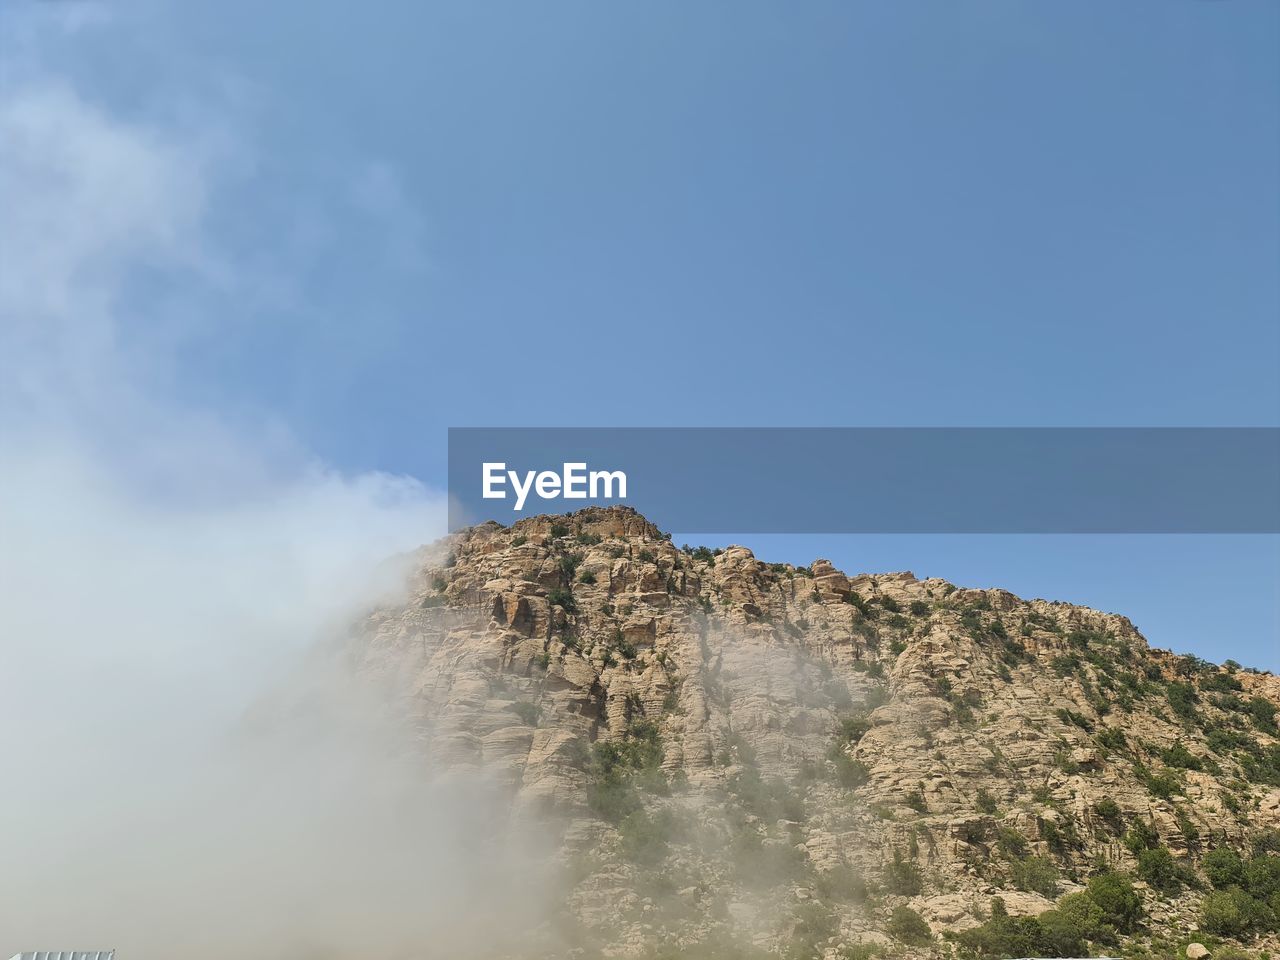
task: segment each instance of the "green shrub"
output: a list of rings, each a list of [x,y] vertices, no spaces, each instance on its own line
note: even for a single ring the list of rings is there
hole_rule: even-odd
[[[771,822],[781,819],[793,821],[803,821],[806,817],[802,798],[795,794],[784,780],[777,778],[764,779],[754,767],[748,766],[734,773],[728,782],[729,790],[745,810],[763,820]]]
[[[1249,752],[1239,757],[1241,766],[1246,778],[1251,782],[1280,787],[1280,744],[1274,744],[1264,749],[1256,744],[1250,744]]]
[[[870,617],[874,614],[867,601],[856,591],[850,591],[844,598],[846,602],[854,606],[865,616]]]
[[[893,597],[886,595],[881,595],[876,599],[880,606],[887,612],[895,614],[901,613],[902,609],[901,604]]]
[[[1081,845],[1080,838],[1072,820],[1065,818],[1060,821],[1045,819],[1039,821],[1040,835],[1054,853],[1062,854]]]
[[[1042,857],[1029,857],[1025,859],[1014,861],[1011,866],[1011,877],[1015,887],[1020,890],[1038,893],[1048,898],[1055,898],[1059,892],[1059,872],[1052,860]]]
[[[587,585],[594,585],[597,581],[595,573],[589,570],[586,570],[581,573],[578,578],[578,582]]]
[[[1226,756],[1234,750],[1247,750],[1255,756],[1258,752],[1258,741],[1244,733],[1215,726],[1207,733],[1206,740],[1209,749],[1221,756]]]
[[[1081,667],[1081,660],[1079,656],[1071,653],[1055,656],[1050,662],[1050,667],[1057,676],[1064,678],[1078,674]]]
[[[1280,856],[1261,854],[1252,858],[1246,866],[1245,887],[1252,895],[1262,898],[1271,898],[1280,893]]]
[[[1084,893],[1076,893],[1062,898],[1055,908],[1043,913],[1037,918],[1041,931],[1040,952],[1046,955],[1067,956],[1082,956],[1088,952],[1087,941],[1108,942],[1116,938],[1104,921],[1102,910]]]
[[[1172,771],[1166,770],[1155,775],[1142,765],[1135,763],[1134,772],[1147,788],[1151,794],[1162,799],[1171,799],[1174,795],[1182,792],[1183,787],[1180,777]]]
[[[828,906],[812,900],[798,905],[793,916],[792,931],[788,942],[784,948],[784,960],[807,960],[822,952],[817,949],[819,944],[833,938],[839,931],[839,919]]]
[[[1125,734],[1119,728],[1104,728],[1098,732],[1095,736],[1096,741],[1104,748],[1109,751],[1119,751],[1125,749],[1127,745]]]
[[[1138,876],[1156,890],[1165,895],[1177,893],[1183,886],[1182,872],[1169,851],[1162,846],[1151,849],[1143,850],[1138,856]]]
[[[998,832],[997,839],[997,847],[1008,859],[1019,859],[1026,855],[1028,846],[1026,838],[1015,829],[1008,827],[1001,827]]]
[[[1259,960],[1261,955],[1248,952],[1232,947],[1222,947],[1220,946],[1213,951],[1212,956],[1212,960]]]
[[[528,537],[522,534],[513,537],[511,541],[511,547],[519,547],[527,543]]]
[[[1253,849],[1255,855],[1280,852],[1280,829],[1271,828],[1263,831],[1254,838]]]
[[[843,947],[837,954],[838,960],[875,960],[886,955],[883,947],[879,944],[869,943],[871,944],[861,943]]]
[[[923,946],[931,942],[932,936],[929,926],[918,912],[904,905],[894,908],[885,931],[895,939],[908,945]]]
[[[1168,700],[1176,715],[1184,720],[1190,721],[1195,719],[1196,715],[1195,704],[1198,699],[1195,689],[1191,684],[1177,681],[1169,681],[1166,692]]]
[[[997,809],[997,803],[995,799],[985,787],[978,789],[975,804],[978,810],[985,814],[994,814]]]
[[[842,748],[834,747],[827,755],[833,766],[835,778],[839,784],[847,789],[854,789],[866,783],[869,778],[869,771],[865,764],[858,760],[849,756]]]
[[[1102,911],[1086,894],[1078,893],[1063,897],[1056,907],[1035,917],[1010,917],[1001,898],[993,899],[991,917],[980,926],[960,933],[955,938],[972,955],[983,958],[1000,958],[1034,956],[1081,956],[1087,954],[1089,941],[1110,943],[1116,940],[1114,930],[1105,923]]]
[[[1184,813],[1178,812],[1176,819],[1179,830],[1187,847],[1193,850],[1199,847],[1200,833],[1199,829],[1194,822],[1189,819]]]
[[[1208,932],[1224,936],[1240,936],[1254,930],[1270,926],[1274,921],[1274,915],[1267,906],[1236,886],[1226,890],[1215,890],[1207,895],[1201,905],[1200,926]]]
[[[1158,847],[1160,840],[1159,834],[1151,822],[1143,820],[1136,820],[1124,837],[1124,846],[1137,857],[1144,851]]]
[[[1066,639],[1069,644],[1080,649],[1087,649],[1091,643],[1105,642],[1105,636],[1094,631],[1078,629],[1073,629],[1067,635]]]
[[[708,934],[697,943],[682,946],[669,944],[651,948],[643,955],[642,960],[776,960],[776,955],[737,939],[731,934],[712,929]]]
[[[974,713],[972,707],[962,701],[959,703],[952,703],[951,708],[951,713],[956,719],[956,723],[959,723],[961,727],[971,727],[978,722],[978,718]]]
[[[654,865],[662,861],[667,855],[674,822],[671,813],[664,811],[652,816],[640,808],[624,816],[619,825],[622,853],[628,860],[645,865]]]
[[[928,615],[930,611],[930,605],[926,601],[918,599],[911,601],[909,608],[910,614],[916,617],[922,617]]]
[[[902,859],[900,854],[895,852],[894,861],[886,866],[884,872],[884,883],[887,890],[892,893],[905,896],[915,896],[921,892],[923,885],[923,879],[920,869],[916,864]]]
[[[980,638],[984,630],[984,626],[982,617],[978,610],[971,608],[967,608],[962,611],[960,617],[961,623],[973,638]]]
[[[576,553],[569,553],[558,558],[557,565],[558,570],[564,582],[568,583],[572,582],[574,575],[584,558],[582,554]]]
[[[873,726],[865,713],[860,713],[849,717],[841,718],[837,732],[837,737],[841,740],[848,743],[857,743]]]
[[[548,602],[551,606],[557,606],[563,609],[567,613],[573,613],[577,611],[576,601],[571,590],[564,588],[554,588],[548,592],[547,598]]]
[[[1133,931],[1141,919],[1143,912],[1141,902],[1130,881],[1122,875],[1113,871],[1105,871],[1089,879],[1086,889],[1087,895],[1102,912],[1102,920],[1124,934]]]
[[[1086,731],[1091,731],[1094,725],[1092,721],[1084,715],[1066,708],[1059,708],[1055,712],[1059,719],[1066,724],[1075,726]]]
[[[1117,803],[1112,799],[1108,797],[1097,802],[1093,809],[1095,814],[1115,833],[1119,833],[1123,825],[1122,813]]]
[[[868,891],[866,882],[849,865],[841,864],[836,867],[817,876],[816,883],[819,894],[826,899],[857,903],[867,900]]]
[[[1274,734],[1278,733],[1276,719],[1277,707],[1272,703],[1264,698],[1255,696],[1248,701],[1248,708],[1250,716],[1254,724],[1258,729],[1268,733]]]
[[[1217,847],[1208,853],[1204,858],[1202,865],[1209,882],[1216,888],[1222,889],[1243,883],[1245,878],[1245,865],[1239,854],[1229,847]]]
[[[1065,923],[1061,924],[1070,928],[1082,939],[1106,943],[1115,941],[1116,937],[1104,911],[1088,892],[1082,892],[1069,895],[1061,899],[1052,913],[1058,914]],[[1047,919],[1044,914],[1041,919]]]
[[[1240,680],[1228,672],[1224,671],[1203,676],[1198,681],[1201,690],[1205,691],[1229,693],[1235,691],[1243,691],[1243,686]]]
[[[661,770],[663,751],[656,726],[647,720],[635,724],[622,741],[596,742],[592,752],[587,793],[588,805],[602,818],[617,823],[641,808],[641,801],[636,790],[643,789],[653,792],[665,792],[667,785]]]
[[[878,679],[883,679],[885,675],[884,667],[881,662],[876,661],[870,663],[867,667],[866,672],[869,676]]]
[[[1203,763],[1200,758],[1191,753],[1181,742],[1177,742],[1172,747],[1162,750],[1160,754],[1161,759],[1167,766],[1183,769],[1187,769],[1199,771],[1203,768]]]
[[[509,709],[517,715],[524,723],[532,726],[537,724],[540,712],[538,707],[534,703],[523,701],[518,701],[510,704]]]
[[[568,525],[561,523],[553,523],[550,527],[550,536],[553,538],[559,538],[569,535],[570,529]]]
[[[971,954],[985,958],[1029,956],[1039,952],[1043,937],[1042,926],[1036,917],[1009,917],[1003,899],[993,898],[991,917],[978,927],[961,932],[956,938]]]

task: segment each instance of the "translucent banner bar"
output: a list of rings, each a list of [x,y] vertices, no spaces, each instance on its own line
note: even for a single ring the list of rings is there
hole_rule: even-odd
[[[493,519],[506,524],[525,516],[572,511],[584,506],[623,503],[634,507],[665,529],[710,533],[1280,533],[1280,428],[452,428],[449,432],[450,528]]]

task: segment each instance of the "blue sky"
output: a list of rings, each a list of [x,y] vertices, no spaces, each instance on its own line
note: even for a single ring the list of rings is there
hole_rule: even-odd
[[[1261,0],[1088,3],[460,3],[164,5],[144,1],[121,5],[12,4],[10,80],[67,85],[84,104],[186,158],[200,177],[199,254],[178,265],[151,254],[126,269],[113,298],[129,318],[117,337],[127,354],[165,357],[150,372],[165,404],[209,411],[238,430],[276,432],[336,470],[404,473],[430,486],[444,482],[445,428],[465,425],[1280,425],[1280,6]],[[804,562],[823,555],[849,570],[900,569],[1128,613],[1154,644],[1280,669],[1280,548],[1275,537],[741,537],[769,557]]]

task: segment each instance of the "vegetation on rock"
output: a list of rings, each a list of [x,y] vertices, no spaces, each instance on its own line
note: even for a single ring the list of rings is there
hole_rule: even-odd
[[[745,548],[676,547],[643,517],[625,508],[591,508],[568,515],[477,526],[424,553],[410,605],[375,611],[359,647],[365,670],[405,680],[416,727],[440,763],[488,769],[507,780],[513,802],[563,838],[564,856],[581,862],[548,929],[573,930],[576,949],[639,957],[781,956],[799,958],[1072,956],[1092,951],[1158,957],[1176,954],[1191,923],[1212,939],[1215,960],[1235,949],[1280,949],[1280,681],[1268,674],[1153,649],[1123,616],[900,574],[848,576],[821,559],[806,566],[762,563]]]

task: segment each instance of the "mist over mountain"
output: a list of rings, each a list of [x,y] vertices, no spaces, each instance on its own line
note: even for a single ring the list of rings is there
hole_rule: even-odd
[[[505,799],[515,829],[554,838],[558,898],[515,955],[674,957],[1068,956],[1122,952],[1134,956],[1237,956],[1232,949],[1275,949],[1280,886],[1280,679],[1228,661],[1223,667],[1153,648],[1122,615],[895,573],[849,575],[818,559],[808,567],[766,563],[744,548],[679,547],[641,515],[622,506],[473,527],[419,551],[406,602],[376,608],[349,642],[359,673],[395,702],[433,768],[461,776],[482,773]]]

